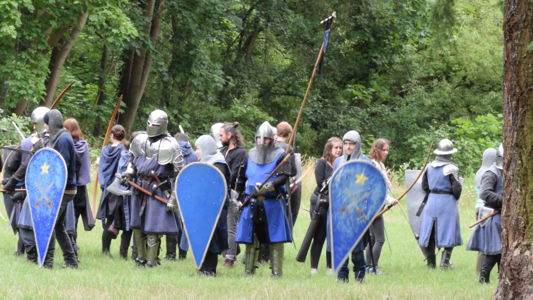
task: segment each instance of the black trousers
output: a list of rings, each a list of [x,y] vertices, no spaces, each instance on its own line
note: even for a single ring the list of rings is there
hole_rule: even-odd
[[[207,275],[216,275],[216,272],[218,260],[218,254],[211,252],[208,251],[204,259],[202,266],[199,271],[204,274]]]
[[[326,240],[327,232],[327,208],[321,208],[320,213],[320,217],[318,225],[314,235],[310,250],[311,264],[311,268],[315,269],[319,267],[318,266],[323,247]],[[316,207],[318,201],[311,203],[310,211],[314,216]],[[329,269],[331,266],[331,259],[327,263]]]
[[[55,241],[56,239],[63,253],[64,260],[66,265],[77,265],[78,263],[75,253],[72,247],[71,241],[69,236],[67,233],[65,225],[66,217],[66,209],[68,204],[74,197],[74,195],[64,194],[54,229],[54,234],[52,235],[44,263],[44,266],[48,268],[52,268],[54,263]]]

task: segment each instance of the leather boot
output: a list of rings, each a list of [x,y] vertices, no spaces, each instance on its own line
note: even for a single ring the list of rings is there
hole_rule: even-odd
[[[436,266],[436,256],[434,255],[427,255],[427,267],[431,269],[434,269]]]
[[[179,254],[178,258],[179,260],[183,260],[186,259],[187,255],[187,251],[180,249],[179,250]]]
[[[127,248],[120,247],[119,252],[120,257],[126,260],[127,260],[127,256],[128,248],[126,247]]]
[[[166,254],[165,259],[173,261],[177,260],[176,259],[176,253],[178,241],[178,235],[167,235],[166,238]]]
[[[450,261],[453,248],[445,248],[443,252],[442,251],[442,255],[440,267],[442,269],[450,269],[451,267]]]
[[[490,282],[490,271],[486,270],[481,270],[479,279],[479,283],[482,284],[489,284]]]
[[[282,267],[283,267],[284,245],[283,243],[279,243],[277,244],[270,244],[270,259],[271,263],[272,273],[271,277],[274,278],[281,278],[283,275]]]
[[[245,257],[245,272],[243,276],[245,277],[249,276],[254,275],[257,267],[257,262],[259,251],[259,244],[258,240],[254,237],[254,243],[251,245],[246,244]]]
[[[149,267],[156,267],[158,264],[158,254],[160,241],[159,236],[155,235],[147,235],[147,261],[146,265]]]
[[[37,264],[37,260],[38,258],[37,254],[37,250],[35,246],[26,246],[25,248],[26,254],[27,252],[26,261],[32,263]]]

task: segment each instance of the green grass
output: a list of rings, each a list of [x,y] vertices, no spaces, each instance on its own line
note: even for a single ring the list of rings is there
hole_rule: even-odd
[[[309,259],[304,265],[295,261],[297,251],[293,245],[285,244],[284,278],[276,280],[270,279],[270,270],[264,265],[253,278],[241,278],[245,268],[239,261],[232,270],[220,270],[216,278],[207,278],[197,275],[192,258],[174,262],[163,260],[160,267],[153,269],[141,269],[133,267],[133,262],[120,259],[118,255],[119,239],[112,242],[112,258],[101,254],[101,223],[97,222],[97,226],[90,232],[80,231],[78,239],[81,249],[79,253],[81,262],[79,270],[63,270],[58,267],[64,263],[58,245],[54,270],[39,269],[35,265],[26,263],[24,258],[12,256],[16,246],[17,238],[7,226],[7,222],[0,220],[0,299],[41,299],[45,298],[62,299],[167,299],[171,298],[192,299],[426,299],[491,299],[496,287],[497,272],[493,272],[490,285],[479,286],[475,272],[476,253],[465,251],[465,246],[455,248],[452,257],[453,270],[427,270],[422,254],[400,209],[396,207],[385,214],[386,226],[388,238],[380,260],[381,270],[388,274],[381,276],[367,276],[364,285],[356,284],[351,273],[349,284],[336,284],[336,277],[325,275],[325,255],[321,259],[318,274],[309,275]],[[465,245],[473,231],[467,227],[474,219],[475,192],[472,186],[473,180],[468,178],[459,204],[460,208],[463,240]],[[310,220],[308,212],[309,196],[314,187],[314,179],[312,173],[304,181],[304,194],[301,211],[295,228],[296,246],[300,245]],[[397,182],[395,174],[391,174],[393,182],[393,191],[397,196],[404,190]],[[406,212],[405,199],[401,201],[403,211]],[[88,189],[92,194],[92,185]],[[2,215],[7,216],[2,208]],[[223,263],[220,258],[219,265]]]

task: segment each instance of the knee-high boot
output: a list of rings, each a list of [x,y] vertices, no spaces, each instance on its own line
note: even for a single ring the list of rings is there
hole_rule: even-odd
[[[158,264],[158,256],[160,241],[160,237],[157,235],[147,235],[147,261],[146,265],[149,267],[156,267]]]
[[[257,261],[259,253],[259,244],[258,240],[254,236],[254,240],[252,245],[246,245],[245,260],[245,272],[243,276],[247,276],[254,275],[257,267]]]
[[[284,246],[283,242],[278,244],[270,244],[270,256],[272,272],[272,278],[278,278],[282,277],[283,273],[282,269],[283,263],[284,250]]]

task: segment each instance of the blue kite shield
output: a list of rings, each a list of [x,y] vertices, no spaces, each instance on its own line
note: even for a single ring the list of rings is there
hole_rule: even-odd
[[[208,249],[227,196],[227,183],[222,173],[215,167],[209,164],[197,162],[187,165],[179,174],[176,180],[176,192],[177,200],[189,244],[197,269],[201,268],[203,261]]]
[[[43,148],[35,153],[31,159],[27,168],[25,180],[36,244],[39,260],[39,265],[43,264],[60,207],[67,180],[67,166],[62,156],[56,150],[49,148]]]
[[[354,160],[346,163],[338,168],[334,173],[329,187],[330,199],[330,210],[329,208],[331,243],[333,266],[337,272],[343,263],[358,244],[376,216],[383,206],[386,196],[386,183],[382,174],[373,164],[360,160]]]

